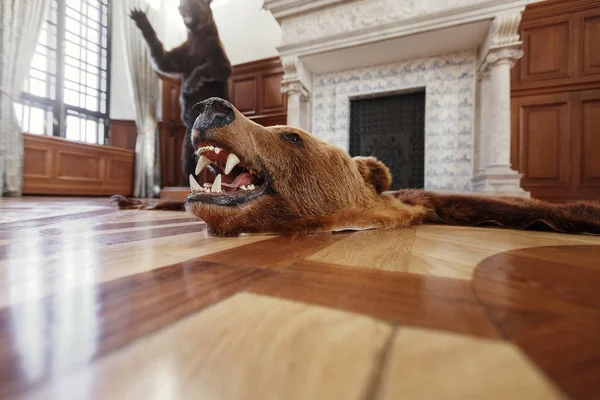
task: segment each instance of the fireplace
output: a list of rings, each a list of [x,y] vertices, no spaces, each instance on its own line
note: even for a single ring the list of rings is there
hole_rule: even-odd
[[[476,57],[474,52],[467,51],[445,55],[416,59],[358,69],[338,71],[313,77],[312,106],[312,134],[352,154],[350,132],[352,102],[362,99],[384,98],[390,95],[407,95],[419,92],[424,102],[424,158],[423,189],[458,193],[471,190],[473,159],[475,67]]]
[[[353,156],[374,156],[388,166],[392,175],[392,189],[419,188],[424,188],[425,136],[425,91],[420,92],[371,97],[350,99],[349,153]]]
[[[451,192],[477,191],[488,194],[528,196],[520,187],[520,174],[510,166],[511,133],[510,68],[522,55],[519,31],[521,15],[526,5],[541,0],[448,0],[440,1],[389,0],[264,0],[265,7],[273,13],[282,30],[281,43],[278,47],[284,71],[282,90],[287,94],[288,124],[302,128],[319,138],[352,154],[365,154],[377,152],[377,156],[394,165],[395,188],[423,186],[425,190]],[[424,135],[417,136],[422,141],[409,151],[409,138],[371,129],[377,122],[367,122],[369,132],[351,133],[351,108],[373,106],[358,96],[376,96],[425,87]],[[399,97],[371,101],[401,101]],[[415,178],[421,175],[419,168],[423,169],[423,182]],[[365,115],[372,111],[354,111]]]

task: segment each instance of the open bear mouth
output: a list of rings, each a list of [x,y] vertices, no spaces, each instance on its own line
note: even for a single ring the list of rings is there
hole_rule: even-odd
[[[189,179],[191,193],[188,197],[188,202],[199,202],[212,204],[232,206],[246,202],[263,194],[267,187],[264,174],[244,164],[236,154],[214,143],[201,143],[195,153],[198,158],[195,173],[197,177],[205,168],[209,168],[216,176],[213,183],[205,182],[201,184],[197,181],[196,177],[190,174]]]

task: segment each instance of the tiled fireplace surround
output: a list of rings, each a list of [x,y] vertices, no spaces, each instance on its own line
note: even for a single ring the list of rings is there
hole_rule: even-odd
[[[312,134],[347,151],[349,140],[349,103],[352,98],[399,93],[425,87],[426,114],[425,125],[425,188],[433,190],[458,191],[467,191],[471,189],[473,141],[473,122],[474,106],[473,101],[475,56],[473,52],[467,52],[440,57],[434,57],[315,76],[313,80],[312,105]]]
[[[288,93],[288,124],[303,128],[321,139],[348,151],[350,101],[354,98],[400,93],[420,89],[426,91],[425,138],[425,189],[452,192],[474,191],[483,193],[529,196],[520,188],[520,175],[510,168],[510,67],[522,54],[518,31],[521,14],[529,0],[265,0],[265,7],[271,10],[282,27],[282,44],[279,48],[285,72],[282,90]]]

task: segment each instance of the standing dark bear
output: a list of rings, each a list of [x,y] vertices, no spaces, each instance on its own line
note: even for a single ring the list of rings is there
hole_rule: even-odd
[[[165,51],[164,46],[158,38],[145,13],[138,9],[133,9],[130,15],[142,33],[147,43],[156,71],[166,75],[181,77],[182,81],[180,100],[182,112],[181,119],[187,130],[182,152],[183,171],[186,177],[194,172],[196,163],[191,142],[191,131],[198,113],[191,109],[193,105],[211,97],[229,98],[228,80],[232,72],[232,68],[219,36],[210,5],[213,0],[180,0],[179,11],[187,30],[187,40],[179,46],[169,51]]]

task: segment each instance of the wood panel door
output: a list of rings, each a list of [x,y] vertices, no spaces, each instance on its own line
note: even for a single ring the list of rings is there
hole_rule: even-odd
[[[600,90],[590,90],[524,97],[513,99],[513,149],[517,149],[512,158],[513,167],[523,173],[522,185],[525,190],[530,191],[533,197],[551,200],[600,199]]]

